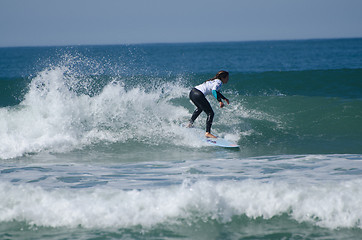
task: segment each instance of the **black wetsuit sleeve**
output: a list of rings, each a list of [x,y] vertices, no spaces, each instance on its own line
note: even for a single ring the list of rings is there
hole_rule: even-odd
[[[225,101],[226,97],[225,97],[218,91],[216,91],[217,95],[217,99],[220,103],[221,99],[224,99]]]

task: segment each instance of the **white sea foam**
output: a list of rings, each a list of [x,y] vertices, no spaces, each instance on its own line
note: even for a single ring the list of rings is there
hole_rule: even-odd
[[[20,105],[16,107],[0,109],[0,158],[6,159],[20,156],[26,153],[46,151],[57,152],[62,152],[71,150],[100,141],[121,142],[132,140],[156,144],[175,139],[175,129],[190,113],[184,107],[173,105],[170,100],[186,95],[187,89],[178,83],[165,83],[153,89],[147,89],[147,86],[136,86],[126,90],[120,78],[115,80],[104,87],[97,95],[83,94],[76,91],[77,87],[88,85],[79,83],[81,81],[89,81],[83,76],[72,75],[70,68],[63,66],[46,69],[33,78],[28,91]]]
[[[78,227],[93,228],[114,227],[118,228],[136,226],[151,227],[157,224],[178,224],[181,219],[189,222],[212,219],[222,222],[232,221],[232,217],[244,215],[251,219],[260,218],[267,219],[287,213],[291,218],[299,222],[308,222],[323,227],[332,228],[362,228],[361,222],[362,216],[362,197],[361,180],[346,181],[337,184],[303,185],[290,184],[283,182],[263,182],[252,180],[247,180],[240,182],[225,182],[199,181],[195,183],[185,182],[179,186],[154,189],[125,191],[114,188],[95,188],[84,190],[59,189],[47,190],[29,185],[21,185],[17,186],[7,183],[0,183],[0,191],[7,194],[2,194],[0,198],[0,221],[25,221],[31,225],[57,227]]]

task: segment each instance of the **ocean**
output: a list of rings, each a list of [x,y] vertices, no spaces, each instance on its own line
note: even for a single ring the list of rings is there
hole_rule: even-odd
[[[362,38],[352,39],[324,39],[314,40],[155,44],[0,48],[0,239],[361,239],[362,233]],[[194,108],[187,95],[193,87],[214,76],[220,70],[230,71],[230,81],[222,87],[222,92],[231,102],[220,110],[214,97],[208,97],[215,114],[211,133],[241,145],[238,149],[217,148],[203,142],[191,131],[182,127],[190,118]],[[205,129],[206,114],[202,113],[195,123],[195,127]]]

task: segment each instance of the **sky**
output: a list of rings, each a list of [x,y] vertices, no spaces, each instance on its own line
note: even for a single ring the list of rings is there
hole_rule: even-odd
[[[19,46],[43,46],[66,45],[161,43],[238,41],[337,38],[362,37],[362,0],[177,0],[31,0],[0,0],[0,47]]]

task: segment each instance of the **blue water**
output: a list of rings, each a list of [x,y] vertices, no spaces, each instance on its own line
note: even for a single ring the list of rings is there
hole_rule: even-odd
[[[0,48],[0,238],[8,239],[284,239],[359,239],[362,234],[362,187],[362,39],[331,39],[321,40],[176,44],[10,48]],[[209,98],[215,114],[212,132],[241,146],[236,150],[212,147],[201,141],[195,133],[179,126],[188,121],[194,109],[187,96],[192,87],[214,76],[218,70],[227,70],[231,73],[229,83],[223,86],[223,93],[231,103],[221,110],[214,98]],[[202,113],[195,123],[198,128],[205,128],[206,115]]]

